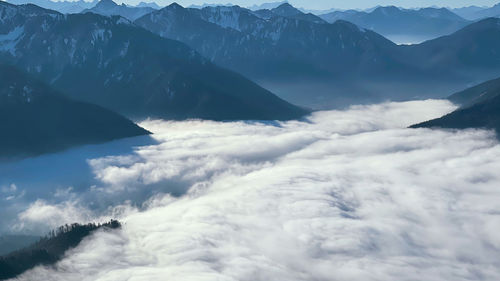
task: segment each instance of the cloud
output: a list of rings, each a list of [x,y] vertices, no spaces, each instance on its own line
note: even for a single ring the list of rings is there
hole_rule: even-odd
[[[45,229],[48,227],[53,229],[63,224],[71,221],[76,222],[85,222],[89,221],[91,217],[89,211],[79,207],[76,201],[68,201],[58,204],[51,204],[43,200],[38,200],[33,203],[24,211],[19,214],[18,219],[18,223],[12,228],[25,231],[37,232],[41,229]]]
[[[124,222],[123,230],[115,232],[100,232],[87,239],[54,267],[39,267],[21,276],[21,280],[349,280],[500,280],[499,202],[500,196],[500,147],[492,132],[479,130],[449,131],[405,128],[409,125],[439,116],[453,110],[454,106],[444,101],[420,101],[354,107],[345,111],[317,112],[307,120],[278,123],[186,121],[182,122],[150,121],[140,124],[155,133],[158,144],[140,147],[133,154],[94,159],[88,162],[100,182],[100,192],[122,195],[140,189],[168,190],[169,184],[187,188],[181,197],[156,192],[139,210],[122,204],[118,217]],[[58,217],[64,214],[39,202],[23,218],[46,220],[51,213]]]

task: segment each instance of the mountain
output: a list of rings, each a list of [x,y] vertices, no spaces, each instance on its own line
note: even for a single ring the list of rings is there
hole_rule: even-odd
[[[298,118],[309,112],[288,103],[240,75],[214,65],[194,51],[180,42],[162,38],[132,24],[127,20],[118,16],[106,17],[90,13],[82,14],[64,15],[32,5],[16,6],[0,2],[0,15],[4,15],[0,29],[0,60],[6,61],[48,83],[54,88],[74,99],[96,104],[120,113],[131,118],[143,119],[148,117],[174,119],[197,118],[221,120],[249,119],[268,120],[281,120]]]
[[[295,103],[314,108],[337,108],[363,102],[377,102],[389,99],[401,100],[415,98],[439,97],[443,91],[455,91],[472,81],[426,68],[428,60],[419,61],[410,59],[413,55],[409,49],[395,44],[374,32],[345,21],[337,21],[331,24],[291,18],[296,10],[285,8],[281,13],[283,17],[267,9],[268,16],[236,6],[228,7],[208,7],[200,10],[184,8],[176,3],[140,18],[134,23],[163,37],[182,41],[215,63],[248,76],[282,97]],[[424,51],[414,50],[415,54]]]
[[[494,129],[500,135],[500,96],[497,96],[485,102],[478,103],[470,107],[460,109],[440,118],[425,122],[412,126],[412,128],[441,128],[460,129],[477,128]]]
[[[43,8],[55,10],[65,14],[74,13],[79,13],[84,10],[92,7],[96,5],[97,1],[98,0],[94,0],[89,2],[83,0],[73,1],[62,1],[40,0],[8,0],[9,3],[17,5],[28,4],[33,4]]]
[[[355,10],[341,10],[337,11],[334,11],[327,13],[319,15],[319,17],[326,21],[330,23],[333,23],[339,20],[345,20],[349,21],[349,19],[356,19],[357,17],[361,17],[361,15],[366,14],[368,14],[366,12]]]
[[[466,8],[465,10],[459,11],[465,13],[464,17],[470,20],[477,20],[484,19],[490,17],[500,17],[500,3],[488,8],[472,7]]]
[[[463,104],[461,108],[451,113],[440,118],[425,122],[412,126],[412,128],[436,128],[434,127],[456,129],[479,128],[494,129],[500,135],[500,78],[484,83],[453,95],[448,99]]]
[[[101,0],[92,8],[83,10],[82,13],[87,13],[89,12],[97,14],[106,16],[117,15],[121,16],[132,21],[138,18],[155,10],[154,8],[150,7],[130,7],[124,4],[120,5],[117,4],[111,0]]]
[[[500,77],[480,84],[476,86],[472,87],[460,92],[451,95],[448,99],[454,103],[462,105],[462,107],[469,107],[479,103],[487,101],[492,99],[500,95]]]
[[[456,14],[465,19],[470,20],[474,20],[478,19],[476,14],[481,11],[487,9],[488,9],[488,7],[470,6],[466,6],[468,7],[457,8],[451,9],[452,12]]]
[[[298,9],[304,13],[311,13],[315,15],[321,15],[331,13],[337,11],[339,11],[340,10],[336,8],[324,9],[323,10],[311,9],[300,8]]]
[[[121,116],[98,106],[71,100],[54,91],[48,86],[38,81],[10,66],[0,64],[0,121],[0,130],[2,134],[0,141],[0,158],[6,158],[24,156],[28,156],[65,149],[73,146],[104,142],[116,139],[148,134],[148,132]]]
[[[353,23],[361,27],[369,29],[381,34],[391,39],[404,37],[409,38],[413,37],[419,41],[424,41],[452,33],[469,24],[470,22],[464,19],[445,8],[424,8],[416,10],[407,9],[403,9],[393,6],[379,7],[370,12],[365,12],[352,10],[344,11],[339,11],[319,16],[323,19],[331,23],[337,20],[345,20]]]
[[[275,8],[270,10],[273,14],[282,17],[290,18],[291,19],[295,19],[313,22],[316,23],[326,23],[324,20],[317,16],[311,13],[305,13],[287,3],[284,3]]]
[[[302,12],[288,3],[284,3],[273,9],[270,9],[273,13],[279,16],[288,17],[292,17],[299,14],[303,14]]]
[[[261,10],[268,10],[276,8],[283,4],[287,4],[289,2],[287,1],[283,1],[279,2],[275,2],[265,3],[258,5],[252,5],[249,9],[254,11]]]
[[[407,62],[421,67],[423,71],[439,71],[468,79],[472,77],[484,77],[491,79],[499,75],[500,65],[500,54],[498,51],[500,47],[500,19],[496,18],[489,18],[469,25],[453,34],[412,46],[401,46],[402,56],[408,58]]]
[[[36,266],[43,265],[47,266],[52,265],[63,258],[65,252],[72,248],[78,246],[83,239],[98,230],[107,231],[111,231],[121,228],[121,223],[115,220],[102,224],[90,224],[82,225],[77,223],[69,225],[62,226],[37,242],[27,247],[4,256],[0,256],[0,280],[5,280],[13,278]]]
[[[186,15],[194,23],[190,23],[186,19],[185,24],[198,24],[202,25],[206,22],[212,23],[217,25],[220,27],[233,29],[239,31],[256,29],[256,24],[263,24],[264,22],[256,17],[251,11],[237,6],[218,6],[214,7],[210,6],[195,10],[191,9],[187,10],[180,6],[175,4],[173,4],[165,8],[164,7],[164,12],[169,12],[173,15],[176,13],[183,13],[183,11],[189,11]],[[224,33],[228,31],[220,30]],[[171,24],[177,24],[176,22]],[[212,30],[214,32],[218,31]]]
[[[234,6],[234,5],[230,3],[224,4],[205,3],[201,5],[197,5],[193,4],[187,7],[190,8],[201,9],[206,7],[210,7],[227,6]]]
[[[156,10],[160,9],[161,7],[159,5],[154,2],[140,2],[139,4],[134,7],[143,8],[148,8],[146,7],[152,8]]]

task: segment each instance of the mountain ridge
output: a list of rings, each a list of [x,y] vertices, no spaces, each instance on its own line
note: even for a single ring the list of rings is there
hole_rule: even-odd
[[[33,156],[45,153],[54,152],[81,145],[100,143],[122,138],[146,135],[150,133],[132,122],[115,113],[95,105],[71,100],[37,80],[8,65],[0,64],[0,130],[3,136],[0,140],[0,159],[6,159]]]
[[[6,4],[0,6],[13,16],[3,18],[5,23],[0,29],[0,33],[9,34],[16,30],[20,30],[16,37],[6,43],[10,48],[2,51],[2,44],[0,40],[0,58],[11,63],[50,84],[55,88],[75,99],[97,104],[135,119],[151,118],[183,119],[194,118],[221,120],[249,119],[266,120],[298,119],[309,112],[292,105],[276,96],[240,75],[214,65],[181,42],[162,38],[134,25],[126,19],[116,16],[106,17],[90,13],[65,15],[33,6],[10,6]]]
[[[153,8],[148,6],[136,7],[131,7],[124,4],[119,5],[112,0],[100,0],[94,7],[83,10],[81,13],[89,13],[89,12],[98,14],[106,16],[118,15],[128,19],[132,21],[156,10]]]
[[[442,117],[411,126],[411,128],[437,128],[460,129],[492,129],[496,131],[498,137],[500,138],[500,77],[480,84],[460,92],[451,95],[448,99],[453,102],[461,105],[461,107],[455,111]]]
[[[399,8],[395,6],[385,6],[376,8],[371,12],[353,10],[341,11],[335,11],[331,13],[320,15],[321,18],[330,23],[340,20],[344,20],[352,22],[361,27],[369,29],[381,34],[389,38],[393,38],[401,36],[420,38],[419,41],[423,41],[450,34],[471,23],[445,8],[437,8],[405,9]]]
[[[425,45],[399,46],[374,32],[345,21],[337,21],[332,24],[323,24],[301,19],[279,16],[270,11],[253,11],[236,6],[228,7],[213,7],[200,10],[171,5],[138,19],[134,23],[163,37],[183,42],[215,63],[245,75],[274,92],[295,103],[317,108],[326,109],[336,105],[342,107],[353,103],[382,101],[388,99],[428,98],[439,97],[445,91],[454,92],[477,80],[486,78],[484,69],[479,69],[477,74],[470,72],[462,65],[457,69],[439,65],[428,58],[446,56],[445,51],[432,54],[431,44]],[[301,98],[301,92],[312,90],[314,97]],[[457,48],[466,48],[472,43],[464,41]],[[447,37],[439,37],[436,42],[442,42],[446,45]],[[430,16],[439,9],[423,10]],[[458,58],[458,51],[454,51],[449,54]],[[223,10],[226,17],[218,17]],[[348,91],[349,96],[339,94]]]

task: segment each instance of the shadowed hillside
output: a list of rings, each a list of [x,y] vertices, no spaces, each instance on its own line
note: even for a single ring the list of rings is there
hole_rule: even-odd
[[[443,128],[460,129],[475,128],[494,129],[498,134],[500,131],[500,79],[494,79],[457,93],[449,97],[449,100],[462,105],[461,108],[451,113],[440,118],[414,125],[413,128]]]
[[[83,239],[98,229],[108,230],[121,228],[121,223],[115,220],[102,224],[96,224],[94,223],[82,225],[76,223],[59,227],[57,230],[53,231],[36,243],[28,247],[14,252],[0,258],[0,280],[4,280],[15,277],[32,268],[39,265],[50,265],[55,263],[61,259],[66,251],[77,246]]]

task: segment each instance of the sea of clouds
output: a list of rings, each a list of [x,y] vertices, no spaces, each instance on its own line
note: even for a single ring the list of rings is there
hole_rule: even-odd
[[[132,153],[89,159],[88,164],[97,183],[88,189],[89,198],[106,198],[110,203],[106,210],[96,211],[70,189],[59,191],[62,201],[37,200],[18,216],[17,228],[49,223],[54,226],[62,223],[116,217],[124,223],[120,231],[101,231],[85,240],[54,267],[38,267],[21,276],[19,280],[183,280],[257,281],[285,280],[500,280],[500,146],[493,132],[482,130],[453,131],[405,128],[410,125],[440,116],[453,110],[455,106],[445,101],[429,100],[353,107],[344,111],[317,112],[304,120],[284,122],[232,122],[188,121],[182,122],[148,121],[140,124],[154,133],[155,144],[137,147]],[[129,195],[140,195],[140,200]]]

